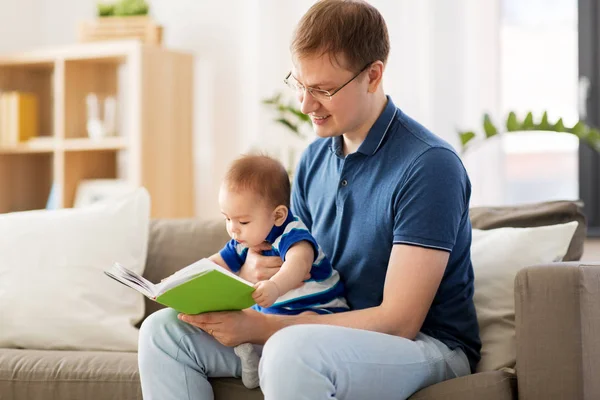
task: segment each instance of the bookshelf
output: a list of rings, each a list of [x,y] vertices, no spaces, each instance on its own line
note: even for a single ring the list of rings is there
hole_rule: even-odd
[[[34,139],[9,146],[0,146],[0,213],[45,208],[52,186],[55,186],[56,202],[59,208],[68,208],[73,206],[78,183],[85,179],[123,179],[136,186],[143,186],[148,189],[152,202],[152,218],[190,217],[194,215],[192,141],[193,59],[191,55],[141,43],[134,40],[117,41],[80,44],[0,56],[0,91],[21,91],[34,93],[38,99],[39,131]],[[85,98],[90,92],[117,97],[118,121],[115,137],[89,138],[87,132],[87,114]]]

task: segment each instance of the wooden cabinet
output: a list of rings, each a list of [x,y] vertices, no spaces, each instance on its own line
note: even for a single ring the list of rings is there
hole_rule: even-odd
[[[152,217],[161,218],[189,217],[194,215],[194,204],[192,120],[193,100],[193,59],[191,55],[133,41],[116,41],[75,45],[0,56],[0,91],[21,91],[34,93],[38,97],[39,130],[37,138],[11,146],[0,146],[0,213],[45,208],[51,189],[54,185],[58,208],[73,207],[78,182],[84,179],[113,178],[123,179],[134,185],[146,187],[150,194],[152,205]],[[89,93],[115,97],[117,101],[117,128],[114,136],[93,139],[88,136],[86,98]]]

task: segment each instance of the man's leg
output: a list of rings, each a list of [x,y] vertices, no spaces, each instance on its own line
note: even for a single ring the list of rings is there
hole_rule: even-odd
[[[145,400],[167,400],[171,399],[184,400],[213,400],[213,394],[211,386],[207,381],[207,377],[239,377],[241,373],[240,359],[235,355],[233,349],[222,345],[209,335],[201,330],[177,319],[177,312],[171,309],[163,309],[152,314],[143,322],[140,332],[138,360],[143,396]]]
[[[266,400],[292,399],[299,400],[303,399],[318,400],[322,399],[383,400],[391,399],[398,400],[407,398],[419,389],[450,378],[470,374],[467,358],[461,350],[451,351],[440,342],[421,334],[413,341],[395,336],[360,330],[324,325],[299,325],[283,329],[271,337],[264,347],[259,370],[261,386]]]

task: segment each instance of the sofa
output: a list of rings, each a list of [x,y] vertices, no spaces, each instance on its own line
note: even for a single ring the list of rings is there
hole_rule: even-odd
[[[489,229],[504,226],[540,226],[578,220],[580,225],[573,238],[564,262],[533,266],[520,270],[515,281],[515,317],[517,345],[517,363],[514,369],[483,372],[433,385],[414,394],[410,400],[517,400],[544,400],[549,399],[582,400],[600,399],[600,381],[597,377],[600,364],[600,265],[580,262],[585,234],[585,223],[580,204],[573,202],[551,202],[517,207],[472,208],[471,217],[474,228]],[[56,351],[23,349],[0,349],[0,400],[63,400],[142,399],[137,366],[137,354],[132,352]],[[155,282],[195,260],[212,254],[228,239],[222,221],[188,220],[155,220],[151,222],[145,277]],[[239,379],[212,379],[216,400],[263,399],[260,390],[246,390]],[[146,300],[146,316],[160,308],[158,304]]]

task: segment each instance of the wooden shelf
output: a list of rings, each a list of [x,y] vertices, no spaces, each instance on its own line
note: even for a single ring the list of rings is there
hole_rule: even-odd
[[[193,89],[193,55],[154,46],[145,45],[135,40],[117,41],[79,44],[4,55],[0,55],[0,91],[22,91],[34,93],[39,99],[40,135],[45,135],[15,146],[0,147],[0,213],[40,208],[44,208],[52,187],[56,188],[56,203],[59,208],[73,207],[77,187],[82,180],[95,179],[124,179],[133,186],[144,186],[151,196],[151,217],[156,218],[182,218],[194,216],[194,190],[192,144]],[[114,97],[118,103],[116,130],[121,136],[94,140],[87,136],[87,96],[93,92],[100,98]]]
[[[0,147],[0,154],[17,154],[40,153],[51,153],[55,151],[56,145],[56,141],[52,138],[46,138],[39,140],[34,140],[18,144],[18,145],[7,147],[8,146]]]
[[[62,141],[61,147],[66,151],[87,151],[110,150],[123,150],[127,149],[127,142],[125,138],[119,137],[110,137],[101,139],[79,138],[69,138]]]

